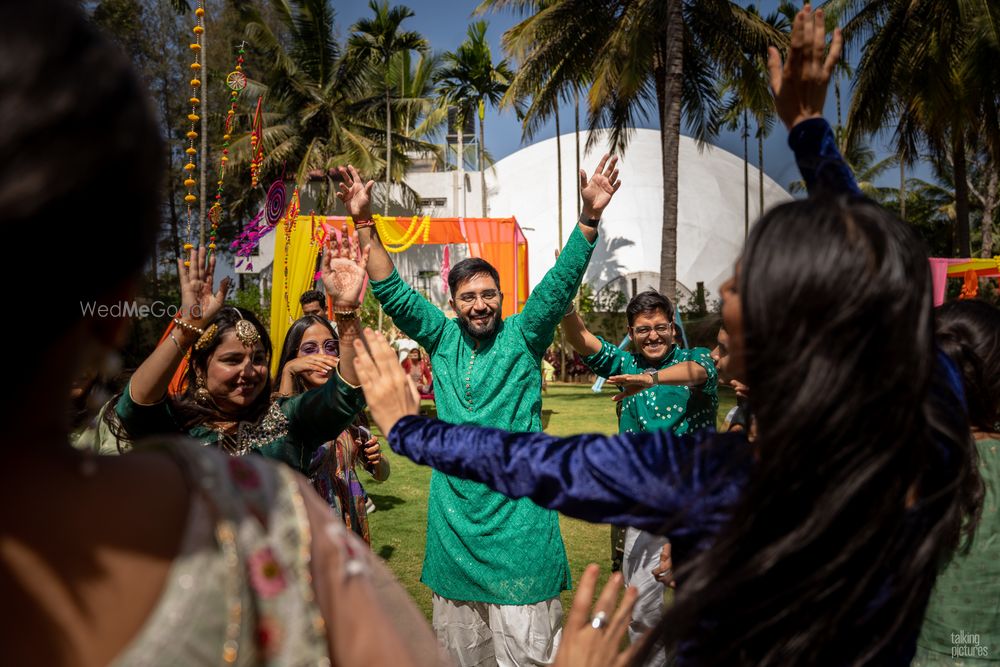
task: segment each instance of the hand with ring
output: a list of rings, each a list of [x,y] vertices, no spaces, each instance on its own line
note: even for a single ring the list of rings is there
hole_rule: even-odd
[[[637,594],[636,588],[627,588],[619,604],[617,595],[622,588],[623,581],[620,572],[611,576],[591,609],[600,570],[597,565],[591,564],[584,570],[567,619],[562,640],[554,662],[554,667],[623,667],[628,663],[639,644],[634,644],[624,651],[620,650],[621,643],[627,629]]]

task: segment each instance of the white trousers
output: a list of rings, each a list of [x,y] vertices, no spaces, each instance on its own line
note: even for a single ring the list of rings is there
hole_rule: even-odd
[[[664,614],[664,585],[654,578],[652,570],[659,565],[660,554],[664,545],[668,542],[668,538],[634,528],[627,527],[625,537],[622,570],[625,585],[637,587],[638,593],[628,630],[629,638],[632,643],[638,642],[645,632],[655,627]],[[666,657],[662,649],[654,651],[644,664],[649,667],[661,667],[666,664]]]
[[[433,618],[432,624],[439,641],[461,667],[524,667],[549,664],[553,661],[561,639],[563,614],[559,597],[528,605],[503,605],[453,600],[433,594],[432,598]]]

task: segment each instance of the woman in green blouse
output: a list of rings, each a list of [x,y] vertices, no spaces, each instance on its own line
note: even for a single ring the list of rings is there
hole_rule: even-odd
[[[196,439],[238,455],[257,453],[283,462],[300,471],[306,470],[314,451],[346,429],[365,403],[354,373],[352,340],[358,335],[357,309],[368,255],[346,246],[325,254],[322,280],[332,298],[342,341],[347,341],[338,369],[323,386],[292,397],[280,397],[272,403],[269,371],[272,349],[267,331],[251,312],[223,304],[229,279],[214,288],[215,255],[206,259],[206,249],[192,250],[188,262],[178,262],[182,302],[174,327],[136,371],[116,406],[116,413],[131,441],[155,434],[183,432]],[[168,396],[167,387],[185,355],[189,354],[185,388],[179,396]]]
[[[970,420],[979,456],[979,468],[985,491],[982,514],[975,534],[967,553],[957,552],[936,581],[918,642],[918,651],[912,665],[919,667],[946,665],[1000,665],[1000,515],[997,508],[1000,503],[1000,412],[1000,310],[983,301],[958,301],[945,304],[936,312],[938,344],[951,356],[962,372]]]

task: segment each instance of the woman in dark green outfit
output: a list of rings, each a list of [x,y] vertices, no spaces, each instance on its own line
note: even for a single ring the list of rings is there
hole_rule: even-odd
[[[223,304],[229,281],[225,278],[216,291],[213,286],[214,256],[206,260],[204,248],[191,253],[189,263],[178,262],[182,304],[173,330],[138,368],[116,405],[116,412],[131,442],[155,434],[183,432],[204,443],[219,447],[235,455],[256,453],[281,461],[302,472],[306,470],[314,451],[346,429],[365,403],[354,372],[352,340],[358,335],[357,311],[368,253],[358,256],[351,248],[329,250],[324,260],[323,281],[334,300],[334,310],[344,348],[338,369],[323,386],[292,397],[280,397],[272,403],[269,371],[272,349],[268,333],[251,312]],[[168,385],[186,353],[190,352],[184,392],[176,397],[168,395]]]
[[[997,508],[1000,503],[1000,376],[1000,309],[981,301],[960,301],[944,304],[937,312],[937,333],[940,345],[961,369],[967,397],[968,410],[980,460],[979,466],[985,492],[982,515],[968,553],[957,552],[936,581],[919,639],[917,655],[912,665],[921,667],[945,665],[1000,665],[1000,515]]]

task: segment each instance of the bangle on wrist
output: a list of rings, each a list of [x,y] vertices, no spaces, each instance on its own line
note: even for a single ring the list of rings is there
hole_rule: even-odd
[[[178,317],[173,318],[173,322],[182,329],[188,332],[197,334],[200,336],[205,334],[205,330],[198,327],[185,321]]]
[[[575,299],[569,303],[569,304],[564,314],[564,318],[576,312],[576,308]]]
[[[353,319],[358,319],[358,313],[357,309],[341,310],[334,309],[333,313],[337,318],[342,319],[348,320]]]
[[[375,223],[372,217],[368,217],[363,219],[357,220],[354,221],[355,231],[366,228],[373,227]]]
[[[578,221],[581,225],[592,228],[597,228],[600,222],[600,217],[596,218],[597,219],[591,218],[584,212],[582,212]]]
[[[172,329],[169,333],[169,337],[170,339],[182,354],[187,354],[185,349],[175,336],[175,333]]]
[[[650,369],[645,372],[651,377],[654,386],[659,385],[658,370],[654,369]]]

